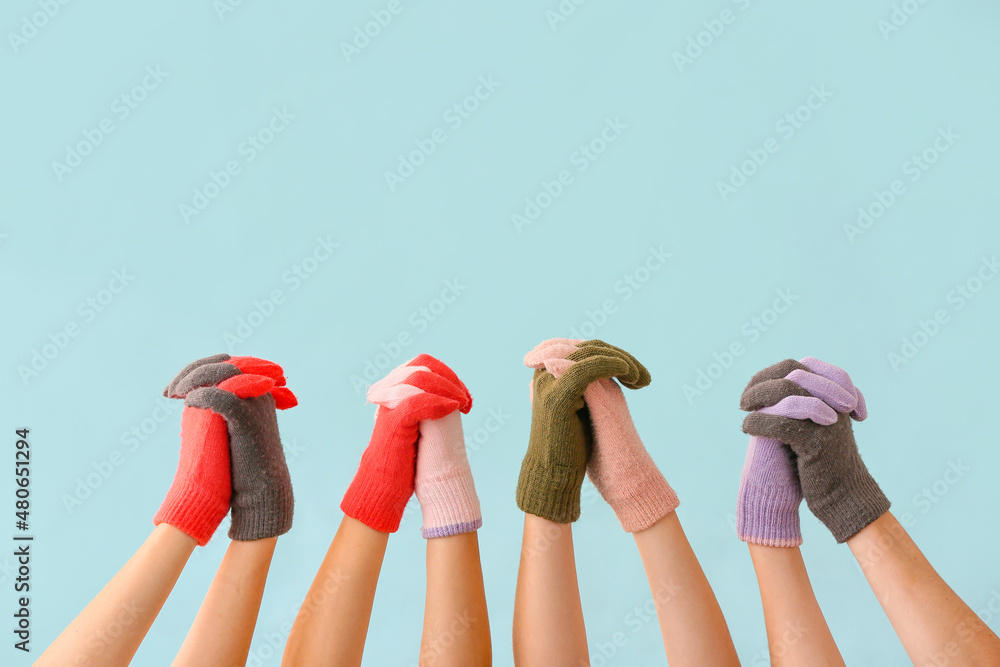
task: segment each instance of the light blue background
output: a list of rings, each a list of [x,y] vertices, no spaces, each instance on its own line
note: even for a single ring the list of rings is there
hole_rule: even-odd
[[[251,655],[271,666],[267,638],[291,621],[340,519],[338,505],[370,432],[373,412],[350,381],[401,331],[414,337],[391,366],[425,350],[446,360],[467,383],[477,403],[464,422],[469,438],[495,408],[511,417],[470,455],[486,521],[480,535],[497,665],[511,665],[510,631],[521,522],[513,494],[530,421],[523,354],[543,338],[569,334],[610,298],[617,309],[594,334],[627,349],[650,367],[653,385],[628,396],[640,433],[684,503],[678,512],[722,605],[744,664],[765,664],[766,642],[751,561],[730,527],[745,446],[736,400],[751,373],[781,358],[814,355],[844,366],[867,394],[871,419],[856,430],[866,461],[900,512],[913,514],[912,534],[948,582],[977,611],[1000,605],[1000,534],[996,531],[1000,456],[993,413],[1000,281],[991,281],[959,310],[948,294],[998,250],[998,7],[993,2],[928,2],[891,34],[879,30],[894,12],[892,2],[824,4],[790,2],[586,3],[553,29],[546,14],[557,2],[435,3],[402,0],[402,11],[349,63],[340,46],[387,3],[245,2],[221,16],[209,2],[154,6],[124,2],[70,3],[16,50],[9,38],[40,5],[18,0],[3,10],[2,266],[4,450],[12,460],[14,427],[29,425],[33,444],[34,646],[36,657],[142,542],[176,468],[178,411],[132,452],[122,445],[122,434],[152,417],[161,388],[187,361],[227,349],[223,336],[276,288],[285,302],[235,350],[283,363],[301,406],[279,417],[283,438],[302,450],[290,463],[297,499],[295,529],[279,541]],[[586,504],[574,533],[592,657],[619,630],[629,641],[607,664],[663,664],[662,644],[655,622],[633,626],[628,612],[650,598],[637,553],[602,500]],[[818,596],[848,664],[907,664],[905,655],[849,553],[803,509],[804,553]],[[390,542],[372,620],[366,664],[415,664],[423,604],[423,544],[414,512]],[[136,665],[165,665],[182,641],[227,544],[223,533],[193,557],[135,660]],[[200,215],[185,223],[178,208],[231,159],[243,169]],[[393,192],[383,175],[437,127],[448,139]],[[107,117],[115,128],[78,167],[59,181],[51,164]],[[511,217],[565,168],[574,179],[534,223],[517,231]],[[941,307],[950,319],[909,362],[894,369],[887,356]],[[716,185],[771,136],[780,149],[725,201]],[[61,500],[116,449],[125,461],[72,513]],[[906,191],[853,243],[844,228],[898,178]],[[17,370],[71,321],[81,330],[38,375],[24,381]],[[682,391],[734,341],[746,349],[702,395],[689,402]],[[251,163],[238,147],[268,123],[276,106],[296,116]],[[124,267],[135,279],[91,322],[78,308]],[[572,154],[597,136],[609,117],[628,126],[583,173]],[[644,265],[650,245],[673,255],[628,301],[615,284]],[[445,121],[444,111],[473,93],[481,76],[501,84],[457,129]],[[282,278],[328,236],[341,247],[296,289]],[[916,182],[904,163],[931,146],[940,127],[960,136]],[[725,9],[734,17],[693,62],[679,69],[674,58]],[[798,300],[753,342],[744,329],[772,303],[776,290],[791,290]],[[157,66],[168,74],[125,119],[111,105]],[[438,296],[449,279],[467,287],[423,332],[410,316]],[[808,100],[813,85],[833,93],[790,138],[775,125]],[[15,597],[7,571],[0,573],[0,609],[11,614]],[[944,493],[926,512],[914,497],[937,482]],[[29,664],[7,638],[0,652],[4,665]],[[942,482],[950,461],[972,468],[952,486]],[[0,504],[13,524],[11,472]]]

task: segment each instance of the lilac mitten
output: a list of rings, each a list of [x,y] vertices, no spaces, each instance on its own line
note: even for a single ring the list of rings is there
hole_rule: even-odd
[[[792,547],[802,544],[798,510],[803,497],[795,468],[794,455],[788,447],[776,439],[751,436],[743,469],[737,502],[737,533],[740,540],[756,544],[779,547]]]

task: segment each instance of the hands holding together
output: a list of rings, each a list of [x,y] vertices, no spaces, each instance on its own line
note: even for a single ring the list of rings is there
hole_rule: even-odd
[[[295,395],[287,388],[282,368],[275,363],[253,357],[232,357],[220,354],[195,361],[183,369],[164,390],[165,397],[185,400],[181,428],[181,450],[177,474],[164,502],[154,518],[154,524],[167,523],[190,535],[202,546],[206,544],[231,507],[232,518],[230,539],[247,541],[282,535],[291,528],[294,503],[291,484],[277,427],[276,411],[297,406]]]
[[[803,497],[813,514],[829,529],[838,543],[847,543],[914,664],[1000,665],[1000,641],[940,577],[889,510],[889,501],[863,463],[853,433],[852,421],[863,421],[867,416],[865,397],[844,370],[809,356],[797,362],[788,358],[755,374],[741,396],[740,408],[751,413],[743,421],[743,431],[751,436],[737,499],[737,531],[740,539],[748,542],[760,589],[773,664],[845,664],[813,593],[802,557],[797,547],[802,541],[797,510]],[[792,622],[812,628],[809,639],[788,644],[783,634]]]
[[[853,422],[867,419],[866,399],[844,370],[814,358],[781,361],[755,374],[742,393],[743,430],[750,438],[737,496],[737,534],[749,547],[761,594],[772,664],[842,665],[843,660],[812,591],[800,551],[799,506],[803,500],[839,543],[847,543],[913,662],[921,664],[1000,664],[1000,640],[943,581],[889,511],[890,503],[863,462],[853,432]],[[678,497],[645,448],[634,423],[622,388],[639,389],[651,384],[650,372],[632,355],[603,341],[556,338],[543,341],[523,358],[533,373],[530,385],[531,425],[516,490],[517,505],[525,514],[513,618],[514,660],[518,666],[588,664],[589,650],[575,566],[572,525],[581,515],[581,486],[586,475],[614,511],[623,529],[632,534],[645,571],[670,665],[738,665],[739,661],[722,610],[677,517]],[[174,665],[245,663],[276,539],[292,527],[294,498],[278,430],[277,412],[298,405],[280,366],[260,358],[220,354],[189,363],[168,385],[163,395],[184,401],[176,477],[154,519],[157,529],[40,658],[37,664],[129,664],[196,545],[205,545],[231,511],[230,545]],[[420,503],[427,548],[427,585],[420,665],[490,665],[492,648],[478,540],[482,513],[465,447],[461,416],[472,409],[472,394],[449,366],[424,353],[395,369],[368,389],[367,400],[376,405],[373,431],[340,506],[345,514],[288,635],[282,665],[360,664],[386,545],[414,494]],[[114,642],[94,643],[126,601],[144,610]],[[789,644],[783,638],[793,622],[812,628],[808,636]]]
[[[800,361],[785,360],[760,371],[753,377],[741,396],[740,407],[752,413],[744,419],[743,431],[751,436],[739,492],[737,510],[737,530],[741,540],[771,546],[796,546],[802,542],[798,519],[798,506],[804,496],[810,509],[831,531],[838,542],[844,542],[889,510],[889,502],[863,463],[853,436],[851,420],[861,421],[868,417],[864,397],[843,369],[807,356]]]
[[[624,530],[634,532],[647,528],[677,507],[680,501],[647,452],[635,428],[619,383],[631,389],[646,387],[652,381],[648,370],[629,353],[599,340],[586,341],[558,338],[544,341],[525,356],[525,365],[536,370],[531,384],[532,416],[528,451],[523,461],[517,494],[518,504],[523,511],[560,523],[574,522],[580,515],[580,490],[585,472],[614,510]]]
[[[482,522],[479,504],[467,459],[459,412],[468,413],[472,406],[472,398],[467,388],[448,366],[428,354],[422,354],[392,371],[368,390],[368,401],[377,405],[375,427],[368,447],[363,454],[359,469],[341,504],[344,513],[378,531],[392,533],[398,529],[407,502],[416,491],[424,516],[423,537],[440,537],[478,529]]]

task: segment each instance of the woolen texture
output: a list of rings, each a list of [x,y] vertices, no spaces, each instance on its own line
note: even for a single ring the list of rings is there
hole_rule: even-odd
[[[778,547],[793,547],[802,544],[799,515],[802,495],[793,454],[788,446],[775,439],[751,436],[742,473],[737,502],[737,533],[740,540],[750,543]]]
[[[569,523],[579,519],[581,488],[593,445],[591,417],[583,397],[584,390],[594,381],[603,378],[619,377],[628,386],[643,386],[649,382],[648,373],[632,356],[620,349],[597,340],[578,343],[562,343],[574,348],[561,361],[558,378],[543,368],[546,353],[541,351],[551,346],[552,341],[545,341],[525,356],[525,364],[536,368],[532,382],[532,416],[528,450],[522,462],[516,496],[520,510],[559,523]]]
[[[255,397],[241,398],[223,388],[225,383],[218,388],[198,388],[189,394],[186,404],[210,408],[225,418],[228,427],[233,490],[231,502],[232,516],[229,537],[235,540],[248,541],[278,536],[290,531],[293,518],[294,500],[291,482],[284,455],[277,424],[274,398],[268,393]]]
[[[195,539],[200,546],[206,545],[229,510],[231,494],[230,459],[227,427],[224,419],[210,410],[186,407],[181,416],[181,443],[178,467],[173,482],[153,520],[155,526],[165,522]]]
[[[647,529],[679,506],[679,499],[645,448],[633,422],[623,392],[614,379],[600,379],[588,386],[584,393],[584,398],[590,413],[594,437],[594,446],[587,473],[594,485],[613,509],[623,529],[628,532],[636,532]]]
[[[361,458],[358,470],[341,503],[344,513],[378,531],[392,533],[398,529],[407,503],[414,492],[417,442],[420,421],[439,419],[457,410],[468,412],[472,404],[471,395],[450,369],[429,355],[421,355],[391,372],[388,376],[370,388],[368,394],[369,401],[378,404],[375,427],[368,445]]]
[[[863,397],[843,371],[829,364],[818,366],[812,358],[807,358],[813,369],[793,360],[785,360],[755,375],[741,397],[741,409],[754,411],[744,419],[743,431],[751,435],[775,439],[788,445],[795,454],[798,475],[803,495],[810,509],[830,530],[838,542],[843,543],[887,511],[891,505],[862,460],[852,431],[851,414],[860,420],[868,416]],[[851,412],[837,411],[835,421],[827,424],[786,416],[778,409],[771,414],[761,411],[766,408],[775,408],[791,396],[812,396],[799,382],[787,378],[795,370],[812,373],[815,369],[856,397]]]
[[[482,517],[480,505],[466,451],[460,413],[456,410],[443,418],[420,421],[415,482],[415,490],[423,516],[422,534],[424,538],[443,537],[476,530],[482,526]]]
[[[275,410],[290,408],[297,404],[294,394],[284,386],[286,382],[281,367],[273,362],[253,357],[232,357],[222,354],[200,359],[186,366],[165,389],[164,395],[185,400],[185,411],[182,420],[182,476],[180,470],[175,484],[191,484],[183,480],[199,477],[189,470],[195,457],[189,453],[185,465],[185,439],[191,437],[205,444],[196,450],[203,459],[197,467],[202,478],[209,469],[214,476],[226,475],[229,479],[226,488],[227,505],[231,505],[232,521],[229,537],[238,540],[253,540],[276,536],[287,532],[291,527],[294,502],[290,480],[278,431]],[[193,509],[178,502],[184,495],[168,494],[169,503],[156,516],[167,522],[190,522]],[[219,484],[215,479],[197,482],[201,488],[189,493],[198,498]],[[224,515],[224,511],[212,527],[212,533]],[[204,536],[207,525],[198,528]]]

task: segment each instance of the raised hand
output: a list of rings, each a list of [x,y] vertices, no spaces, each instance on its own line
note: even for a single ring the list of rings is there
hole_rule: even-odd
[[[802,493],[810,509],[831,531],[838,542],[844,542],[887,511],[890,503],[862,462],[852,431],[851,419],[862,420],[868,416],[864,396],[843,369],[807,356],[799,362],[789,359],[764,369],[753,377],[741,397],[741,409],[753,412],[744,419],[743,431],[753,436],[772,439],[788,445],[793,453]],[[764,443],[764,452],[771,452],[769,460],[779,467],[786,464],[775,455],[776,449],[773,443]]]
[[[580,515],[580,490],[593,447],[592,415],[584,398],[585,391],[595,382],[616,377],[625,385],[636,389],[650,382],[648,371],[629,353],[600,341],[577,341],[569,339],[551,339],[542,343],[526,355],[525,364],[536,369],[532,384],[532,421],[528,452],[523,460],[517,495],[519,507],[524,511],[560,523],[574,522]]]
[[[471,409],[472,399],[467,389],[450,368],[429,355],[422,354],[395,369],[369,389],[368,400],[378,405],[375,426],[369,444],[362,457],[359,469],[341,503],[341,509],[348,515],[381,532],[396,532],[406,505],[414,491],[417,447],[421,421],[441,419],[457,410],[466,413]]]
[[[168,523],[189,534],[204,546],[232,505],[231,539],[252,540],[284,534],[291,526],[293,502],[291,485],[278,433],[275,410],[290,408],[297,404],[294,394],[284,386],[286,382],[281,367],[272,362],[252,357],[231,357],[223,354],[201,359],[185,367],[164,390],[164,396],[184,399],[185,407],[182,417],[181,450],[178,472],[163,504],[154,518],[154,523]]]
[[[587,468],[587,474],[606,501],[612,506],[624,530],[634,532],[647,528],[677,507],[680,501],[647,452],[635,427],[620,385],[613,378],[600,378],[589,384],[582,394],[590,417],[594,439],[592,452]],[[571,339],[550,339],[537,346],[526,358],[526,363],[537,368],[544,368],[557,378],[575,363],[570,357],[584,341]],[[636,360],[635,375],[625,377],[636,388],[647,385],[650,379],[649,372]],[[620,349],[598,340],[588,341],[588,346],[624,353]]]

